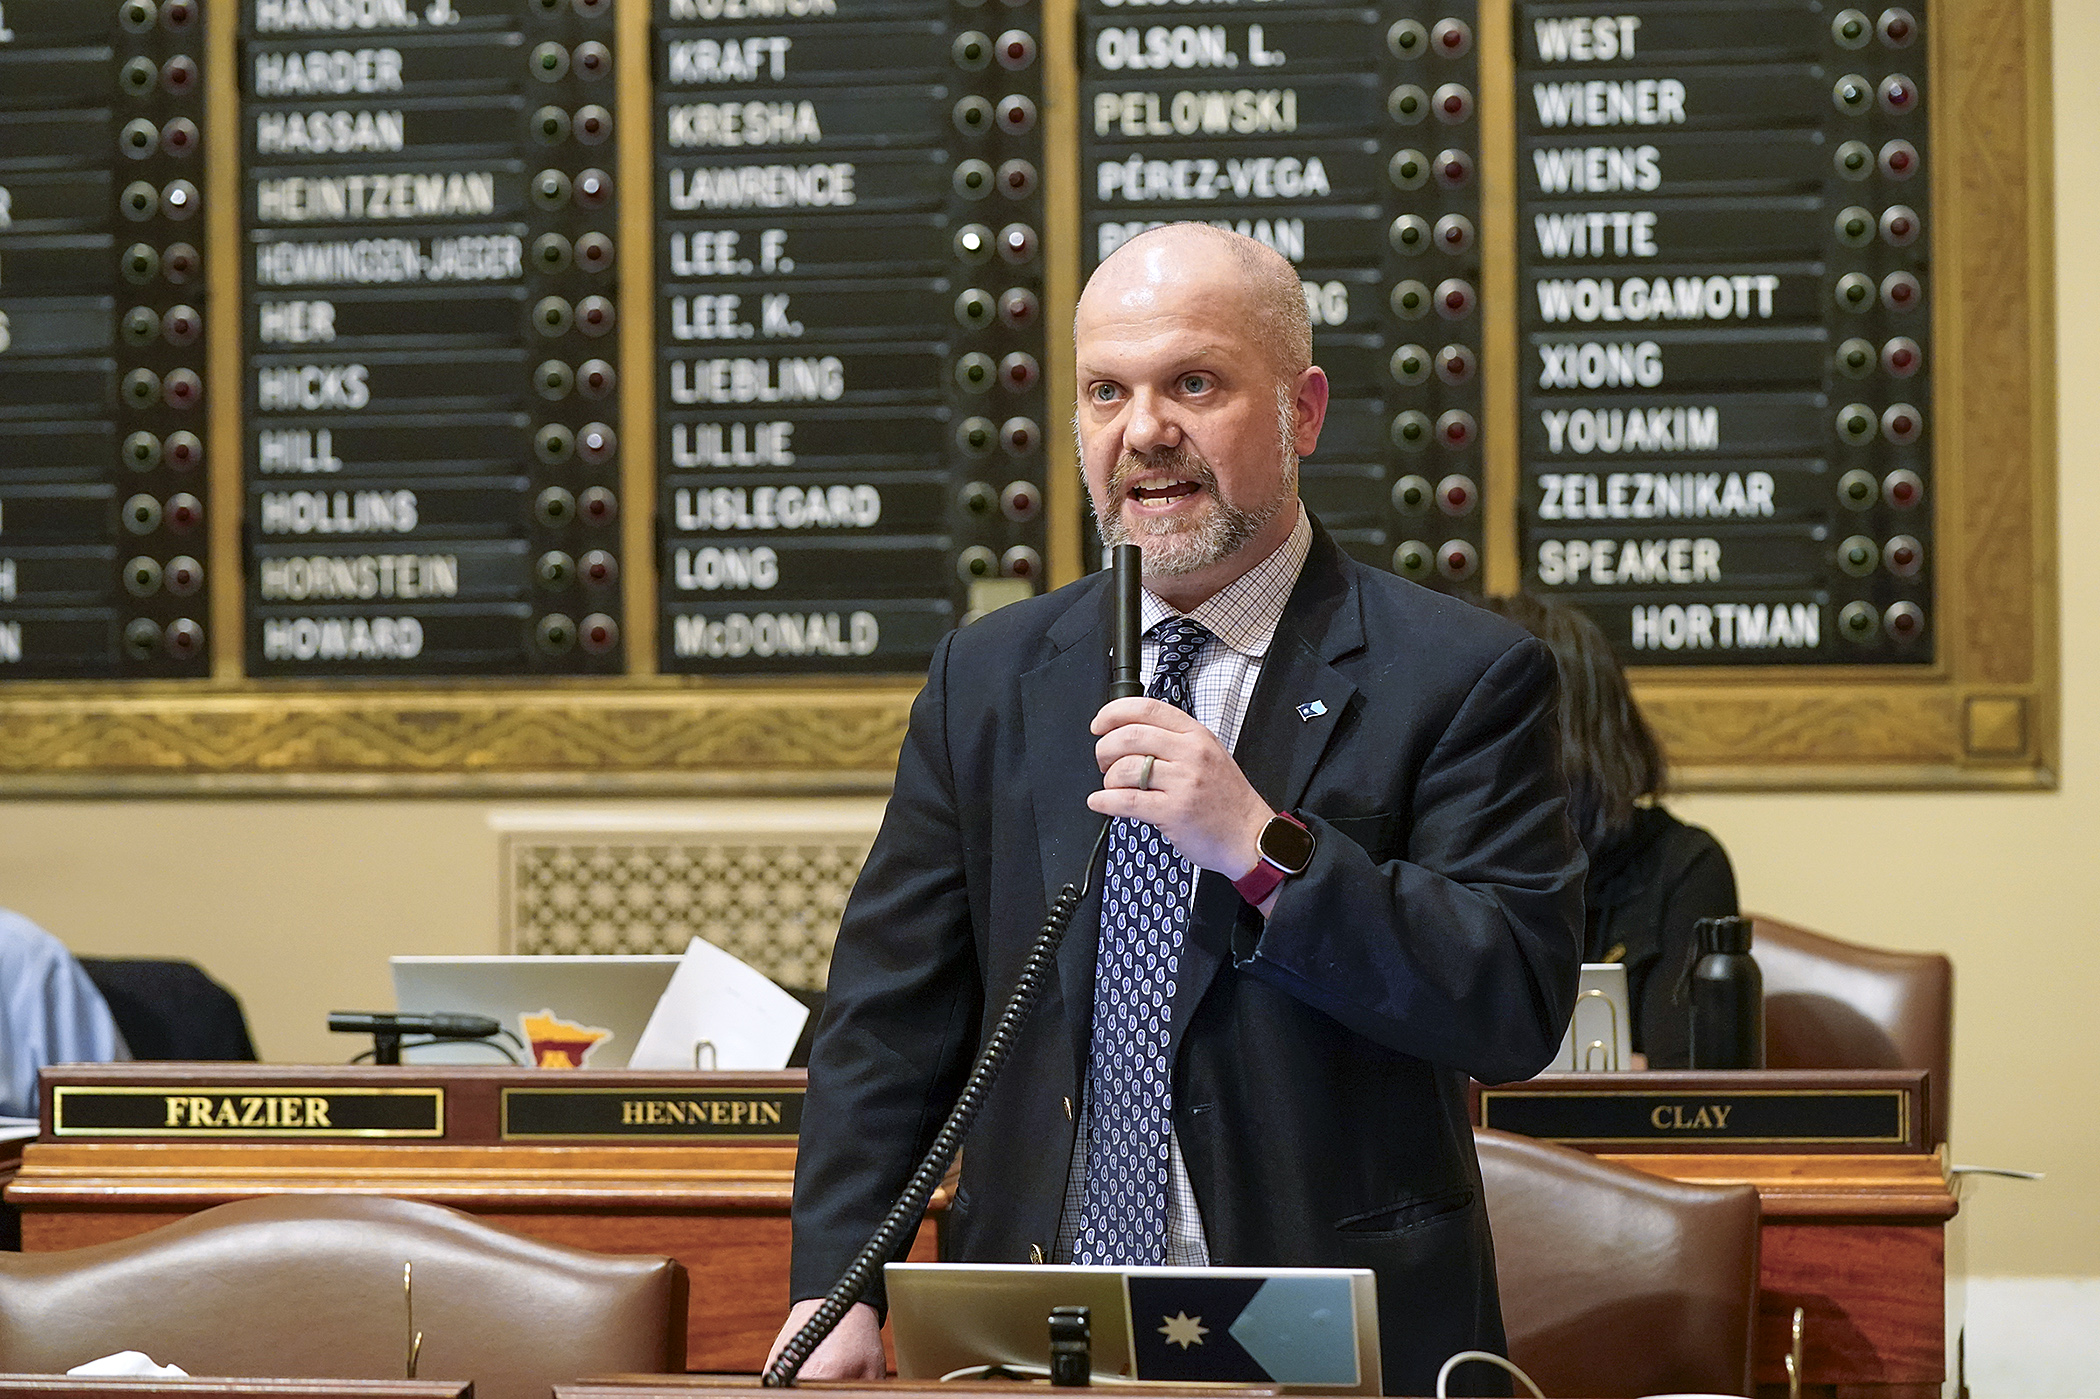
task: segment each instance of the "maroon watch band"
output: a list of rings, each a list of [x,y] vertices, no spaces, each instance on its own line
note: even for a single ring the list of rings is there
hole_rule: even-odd
[[[1305,866],[1302,862],[1295,868],[1288,867],[1274,859],[1269,852],[1271,832],[1282,822],[1304,833],[1307,842],[1306,859],[1310,857],[1310,833],[1304,823],[1288,813],[1277,813],[1268,824],[1260,841],[1261,856],[1254,868],[1245,875],[1233,881],[1234,886],[1246,902],[1257,907],[1266,900],[1287,877],[1301,873]]]

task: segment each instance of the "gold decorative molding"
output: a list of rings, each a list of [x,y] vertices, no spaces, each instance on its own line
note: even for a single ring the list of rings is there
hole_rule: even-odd
[[[882,791],[890,781],[916,685],[692,688],[636,680],[620,688],[345,692],[251,686],[201,693],[168,685],[85,692],[44,685],[0,696],[0,794],[85,794],[103,791],[355,791],[382,788],[440,793],[555,791],[559,792]]]

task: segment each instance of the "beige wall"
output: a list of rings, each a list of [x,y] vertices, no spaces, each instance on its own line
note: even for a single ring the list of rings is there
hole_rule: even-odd
[[[2100,260],[2086,256],[2100,218],[2100,180],[2088,134],[2100,128],[2100,6],[2060,0],[2056,7],[2060,323],[2068,329],[2062,353],[2063,778],[2050,794],[1701,796],[1678,803],[1683,814],[1716,830],[1733,855],[1747,906],[1861,940],[1951,953],[1959,992],[1954,1154],[1959,1161],[2047,1170],[2043,1185],[1986,1185],[1969,1210],[1970,1268],[1981,1273],[2100,1275],[2100,811],[2100,548],[2100,417],[2083,411],[2100,376],[2100,342],[2084,331],[2100,301]],[[388,953],[496,951],[496,844],[479,801],[0,802],[0,901],[42,921],[81,951],[193,957],[243,995],[264,1057],[283,1061],[343,1058],[350,1046],[321,1028],[327,1009],[391,1005],[383,961]]]

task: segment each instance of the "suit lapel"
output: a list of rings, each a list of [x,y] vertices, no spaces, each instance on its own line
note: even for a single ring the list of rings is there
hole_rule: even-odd
[[[1312,548],[1271,643],[1235,745],[1235,760],[1253,787],[1279,811],[1298,806],[1358,690],[1331,662],[1363,647],[1360,599],[1344,568],[1340,551],[1316,524]],[[1184,946],[1174,1001],[1176,1011],[1170,1031],[1169,1062],[1178,1051],[1182,1034],[1216,973],[1231,954],[1232,929],[1246,907],[1226,875],[1207,870],[1201,876]]]
[[[1026,767],[1039,845],[1039,862],[1045,903],[1052,902],[1065,884],[1079,880],[1103,819],[1086,807],[1087,797],[1101,786],[1089,723],[1107,695],[1108,590],[1103,586],[1094,599],[1077,601],[1049,630],[1048,639],[1060,650],[1021,680]],[[1076,1063],[1083,1063],[1091,1013],[1091,990],[1098,937],[1098,909],[1100,880],[1098,876],[1059,950],[1057,977]]]

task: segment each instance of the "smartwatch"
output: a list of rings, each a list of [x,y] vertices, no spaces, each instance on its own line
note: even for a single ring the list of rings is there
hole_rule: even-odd
[[[1259,906],[1288,877],[1301,874],[1309,865],[1315,851],[1315,837],[1303,823],[1289,813],[1277,813],[1265,825],[1258,838],[1259,860],[1252,870],[1232,883],[1248,904]]]

